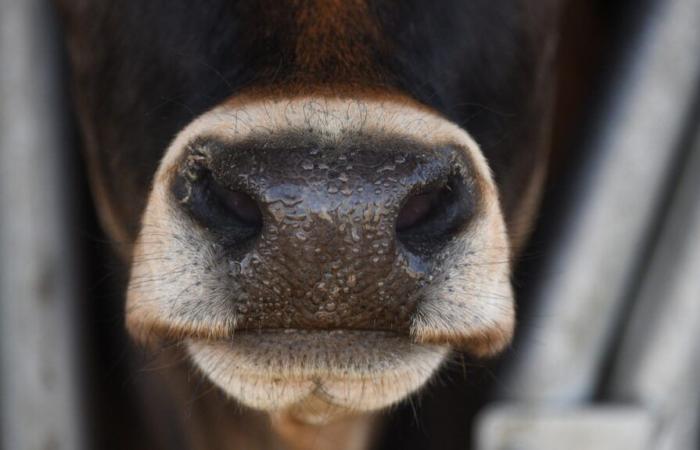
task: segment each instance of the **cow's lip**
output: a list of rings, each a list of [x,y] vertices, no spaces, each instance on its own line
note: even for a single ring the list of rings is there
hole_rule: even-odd
[[[392,331],[343,329],[322,330],[318,329],[263,329],[237,331],[230,339],[185,339],[191,357],[202,351],[215,351],[224,358],[231,358],[230,371],[238,375],[263,379],[306,380],[333,379],[372,379],[390,372],[393,376],[404,370],[412,370],[410,358],[419,353],[441,352],[447,347],[436,345],[415,343],[409,336]]]
[[[446,359],[450,349],[446,346],[414,343],[409,336],[385,331],[329,330],[262,330],[236,333],[231,339],[223,340],[189,339],[185,341],[187,350],[192,361],[211,381],[225,392],[245,405],[267,411],[290,411],[310,422],[323,421],[333,416],[357,412],[378,410],[400,401],[423,385]]]

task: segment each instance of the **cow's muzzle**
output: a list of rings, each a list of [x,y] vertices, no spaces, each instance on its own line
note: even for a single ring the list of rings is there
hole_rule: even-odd
[[[347,140],[326,143],[303,131],[297,135],[255,136],[240,142],[228,142],[212,137],[201,137],[190,143],[171,186],[174,199],[225,257],[229,280],[223,279],[223,284],[236,284],[230,305],[236,312],[236,329],[358,329],[409,332],[410,322],[437,268],[442,250],[457,236],[465,232],[478,207],[481,194],[465,153],[451,146],[431,148],[400,137],[355,135]]]
[[[242,97],[216,108],[188,125],[171,144],[156,174],[134,253],[127,303],[127,325],[134,336],[147,341],[167,339],[184,343],[190,358],[216,385],[246,405],[266,410],[291,410],[309,420],[323,420],[350,412],[374,410],[399,401],[424,384],[454,348],[485,356],[501,350],[510,340],[514,321],[508,243],[495,185],[479,147],[463,129],[406,98],[358,99],[339,97],[274,99]]]

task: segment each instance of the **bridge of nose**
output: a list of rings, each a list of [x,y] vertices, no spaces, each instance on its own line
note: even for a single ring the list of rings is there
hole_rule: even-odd
[[[263,218],[263,226],[253,250],[240,261],[234,262],[238,288],[245,293],[236,303],[238,329],[247,328],[348,328],[406,330],[419,298],[420,288],[426,283],[427,269],[421,261],[402,249],[396,240],[395,222],[402,203],[411,193],[439,177],[446,166],[445,155],[407,147],[378,149],[359,146],[312,145],[301,147],[283,148],[248,145],[225,150],[212,158],[212,172],[217,181],[232,189],[244,190],[259,202]]]

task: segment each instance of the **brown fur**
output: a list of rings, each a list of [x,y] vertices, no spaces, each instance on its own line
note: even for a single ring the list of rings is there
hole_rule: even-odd
[[[344,79],[369,81],[378,78],[377,69],[372,62],[372,52],[382,46],[379,31],[369,15],[368,8],[365,0],[294,0],[292,9],[296,26],[299,31],[295,47],[295,55],[299,73],[298,77],[304,79],[315,74],[323,74],[327,81],[337,82]]]

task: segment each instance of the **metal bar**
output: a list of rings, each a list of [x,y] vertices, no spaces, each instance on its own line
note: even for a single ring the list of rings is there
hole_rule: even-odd
[[[653,2],[638,33],[627,50],[628,60],[617,73],[607,110],[601,115],[594,139],[585,151],[590,155],[576,186],[572,211],[558,233],[554,252],[545,264],[546,279],[540,284],[532,314],[525,321],[525,333],[507,368],[500,398],[563,405],[570,405],[589,399],[595,389],[614,328],[619,322],[621,309],[638,269],[638,263],[645,249],[671,168],[676,158],[674,152],[700,78],[700,9],[698,0],[658,0]]]
[[[658,431],[657,448],[674,449],[696,449],[700,438],[700,377],[700,288],[700,120],[698,120],[696,133],[692,148],[679,179],[678,186],[642,284],[639,298],[631,312],[631,320],[625,332],[607,392],[613,400],[633,401],[643,405],[659,417],[661,425]]]
[[[77,294],[75,249],[70,230],[70,187],[72,178],[65,162],[67,137],[65,133],[58,82],[56,36],[47,2],[40,0],[0,0],[0,163],[0,345],[0,402],[1,448],[8,450],[64,449],[79,450],[85,447],[80,397],[76,309]]]

